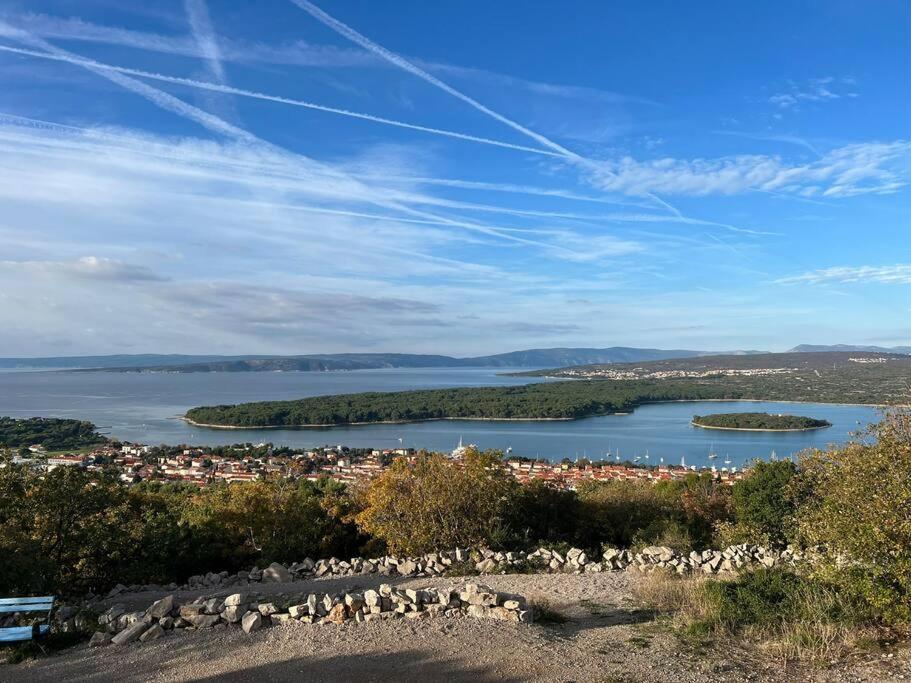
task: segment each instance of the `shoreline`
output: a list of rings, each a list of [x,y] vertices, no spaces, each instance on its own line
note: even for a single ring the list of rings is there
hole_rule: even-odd
[[[274,425],[253,425],[245,426],[199,423],[184,415],[176,418],[193,426],[205,428],[234,430],[269,429],[330,429],[342,427],[379,425],[386,424],[412,424],[437,421],[478,421],[501,422],[526,422],[551,421],[558,422],[573,421],[584,418],[561,417],[553,418],[542,417],[538,418],[513,417],[505,418],[471,417],[449,417],[427,418],[408,420],[392,420],[357,422],[350,422],[326,424]],[[614,413],[618,414],[629,414],[627,413]]]
[[[769,428],[747,428],[725,427],[703,425],[691,420],[690,425],[703,429],[731,431],[762,432],[782,433],[793,432],[800,432],[813,431],[830,428],[832,424],[800,428],[773,429]]]

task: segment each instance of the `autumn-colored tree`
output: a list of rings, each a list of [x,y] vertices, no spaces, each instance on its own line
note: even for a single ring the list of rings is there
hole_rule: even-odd
[[[517,487],[515,480],[506,473],[498,454],[469,451],[462,461],[454,461],[437,454],[422,454],[411,460],[400,458],[370,484],[364,495],[363,508],[357,515],[357,522],[364,531],[385,541],[391,551],[412,554],[460,546],[499,545],[507,538],[506,517]]]

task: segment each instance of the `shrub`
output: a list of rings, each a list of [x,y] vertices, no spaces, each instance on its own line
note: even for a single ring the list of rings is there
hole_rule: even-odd
[[[714,525],[730,517],[730,493],[727,486],[716,481],[708,474],[690,474],[684,480],[659,482],[614,480],[599,482],[586,482],[579,488],[580,542],[587,547],[596,547],[602,542],[613,546],[630,547],[657,544],[668,545],[682,551],[706,547],[711,544]]]
[[[731,631],[736,631],[747,625],[766,626],[783,621],[802,617],[804,606],[801,600],[804,583],[796,574],[785,570],[764,568],[742,574],[735,580],[709,581],[703,586],[712,609],[711,621]]]
[[[803,659],[828,663],[853,649],[869,630],[856,624],[856,607],[837,586],[778,568],[746,572],[732,579],[718,580],[700,576],[683,577],[657,572],[639,578],[634,586],[637,597],[643,604],[669,616],[678,636],[690,646],[701,648],[711,643],[714,638],[724,638],[728,644],[730,635],[738,635],[737,643],[750,641],[774,656],[784,659]]]
[[[529,603],[534,615],[534,620],[536,624],[550,626],[561,625],[567,622],[567,617],[552,606],[551,602],[543,598],[533,598]]]
[[[636,540],[647,543],[651,540],[642,536],[641,532],[659,521],[673,518],[676,512],[673,503],[655,486],[648,482],[611,480],[599,482],[586,482],[579,487],[580,543],[586,547],[597,547],[601,542],[618,547],[631,547]]]
[[[120,551],[129,550],[129,536],[137,529],[132,525],[122,530],[112,523],[125,508],[126,491],[110,478],[101,478],[94,481],[85,473],[75,468],[58,468],[42,475],[21,467],[8,467],[0,470],[0,553],[13,561],[0,563],[0,589],[13,594],[52,590],[59,587],[69,590],[94,588],[99,578],[116,567]]]
[[[713,545],[715,527],[730,520],[733,514],[731,486],[717,480],[707,473],[689,474],[681,481],[673,482],[660,482],[658,486],[673,486],[679,493],[682,520],[686,527],[687,534],[690,538],[693,546],[702,549]]]
[[[908,623],[911,619],[911,475],[911,413],[892,412],[868,431],[872,439],[855,441],[842,448],[810,453],[802,463],[804,485],[815,493],[805,500],[798,515],[802,536],[806,542],[824,544],[828,549],[828,562],[817,567],[817,574],[837,583],[847,592],[865,605],[871,617],[890,623]]]
[[[678,519],[666,518],[661,518],[653,521],[646,527],[636,532],[633,537],[630,547],[635,553],[649,546],[664,546],[681,551],[688,551],[694,547],[693,539],[686,525]]]

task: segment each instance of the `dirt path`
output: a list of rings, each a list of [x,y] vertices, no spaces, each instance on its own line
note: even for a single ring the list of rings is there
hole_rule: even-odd
[[[733,664],[721,653],[708,653],[699,659],[682,654],[679,641],[655,625],[652,614],[636,609],[629,584],[637,577],[621,572],[608,574],[570,575],[519,575],[483,577],[483,581],[500,591],[521,593],[533,600],[545,599],[568,620],[563,624],[516,624],[467,618],[438,618],[417,622],[403,619],[360,624],[275,626],[248,636],[238,629],[223,627],[201,632],[176,632],[151,643],[89,650],[85,645],[38,661],[0,668],[0,680],[21,681],[241,681],[254,680],[277,681],[471,681],[620,681],[658,683],[701,681],[762,681],[833,680],[831,671],[799,674],[770,665],[765,671],[748,671]],[[291,585],[265,586],[263,592],[285,593],[339,590],[382,583],[382,576],[307,581]],[[839,680],[872,681],[899,680],[907,665],[894,660],[886,670],[878,666],[865,673],[861,667]],[[398,581],[401,586],[451,585],[458,580],[417,578]],[[137,605],[147,606],[155,596],[145,593]]]

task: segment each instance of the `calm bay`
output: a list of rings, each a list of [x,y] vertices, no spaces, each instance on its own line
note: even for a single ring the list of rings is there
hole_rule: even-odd
[[[354,447],[394,448],[400,445],[448,452],[461,440],[484,448],[511,449],[514,455],[552,459],[620,457],[646,464],[679,463],[683,457],[688,465],[742,465],[753,458],[788,457],[804,449],[846,442],[852,433],[880,417],[876,408],[869,406],[732,401],[701,403],[681,402],[645,405],[626,415],[612,415],[572,421],[493,421],[447,420],[405,424],[382,424],[318,429],[220,430],[195,427],[177,418],[192,406],[294,398],[365,391],[387,391],[464,386],[504,386],[547,380],[504,376],[504,368],[419,368],[330,372],[214,373],[0,372],[0,414],[16,417],[46,416],[88,419],[111,437],[151,444],[222,444],[266,441],[296,447],[341,444]],[[787,433],[706,431],[689,425],[694,414],[747,411],[789,413],[830,420],[833,426],[821,430]],[[708,453],[715,452],[719,458],[709,461]]]

